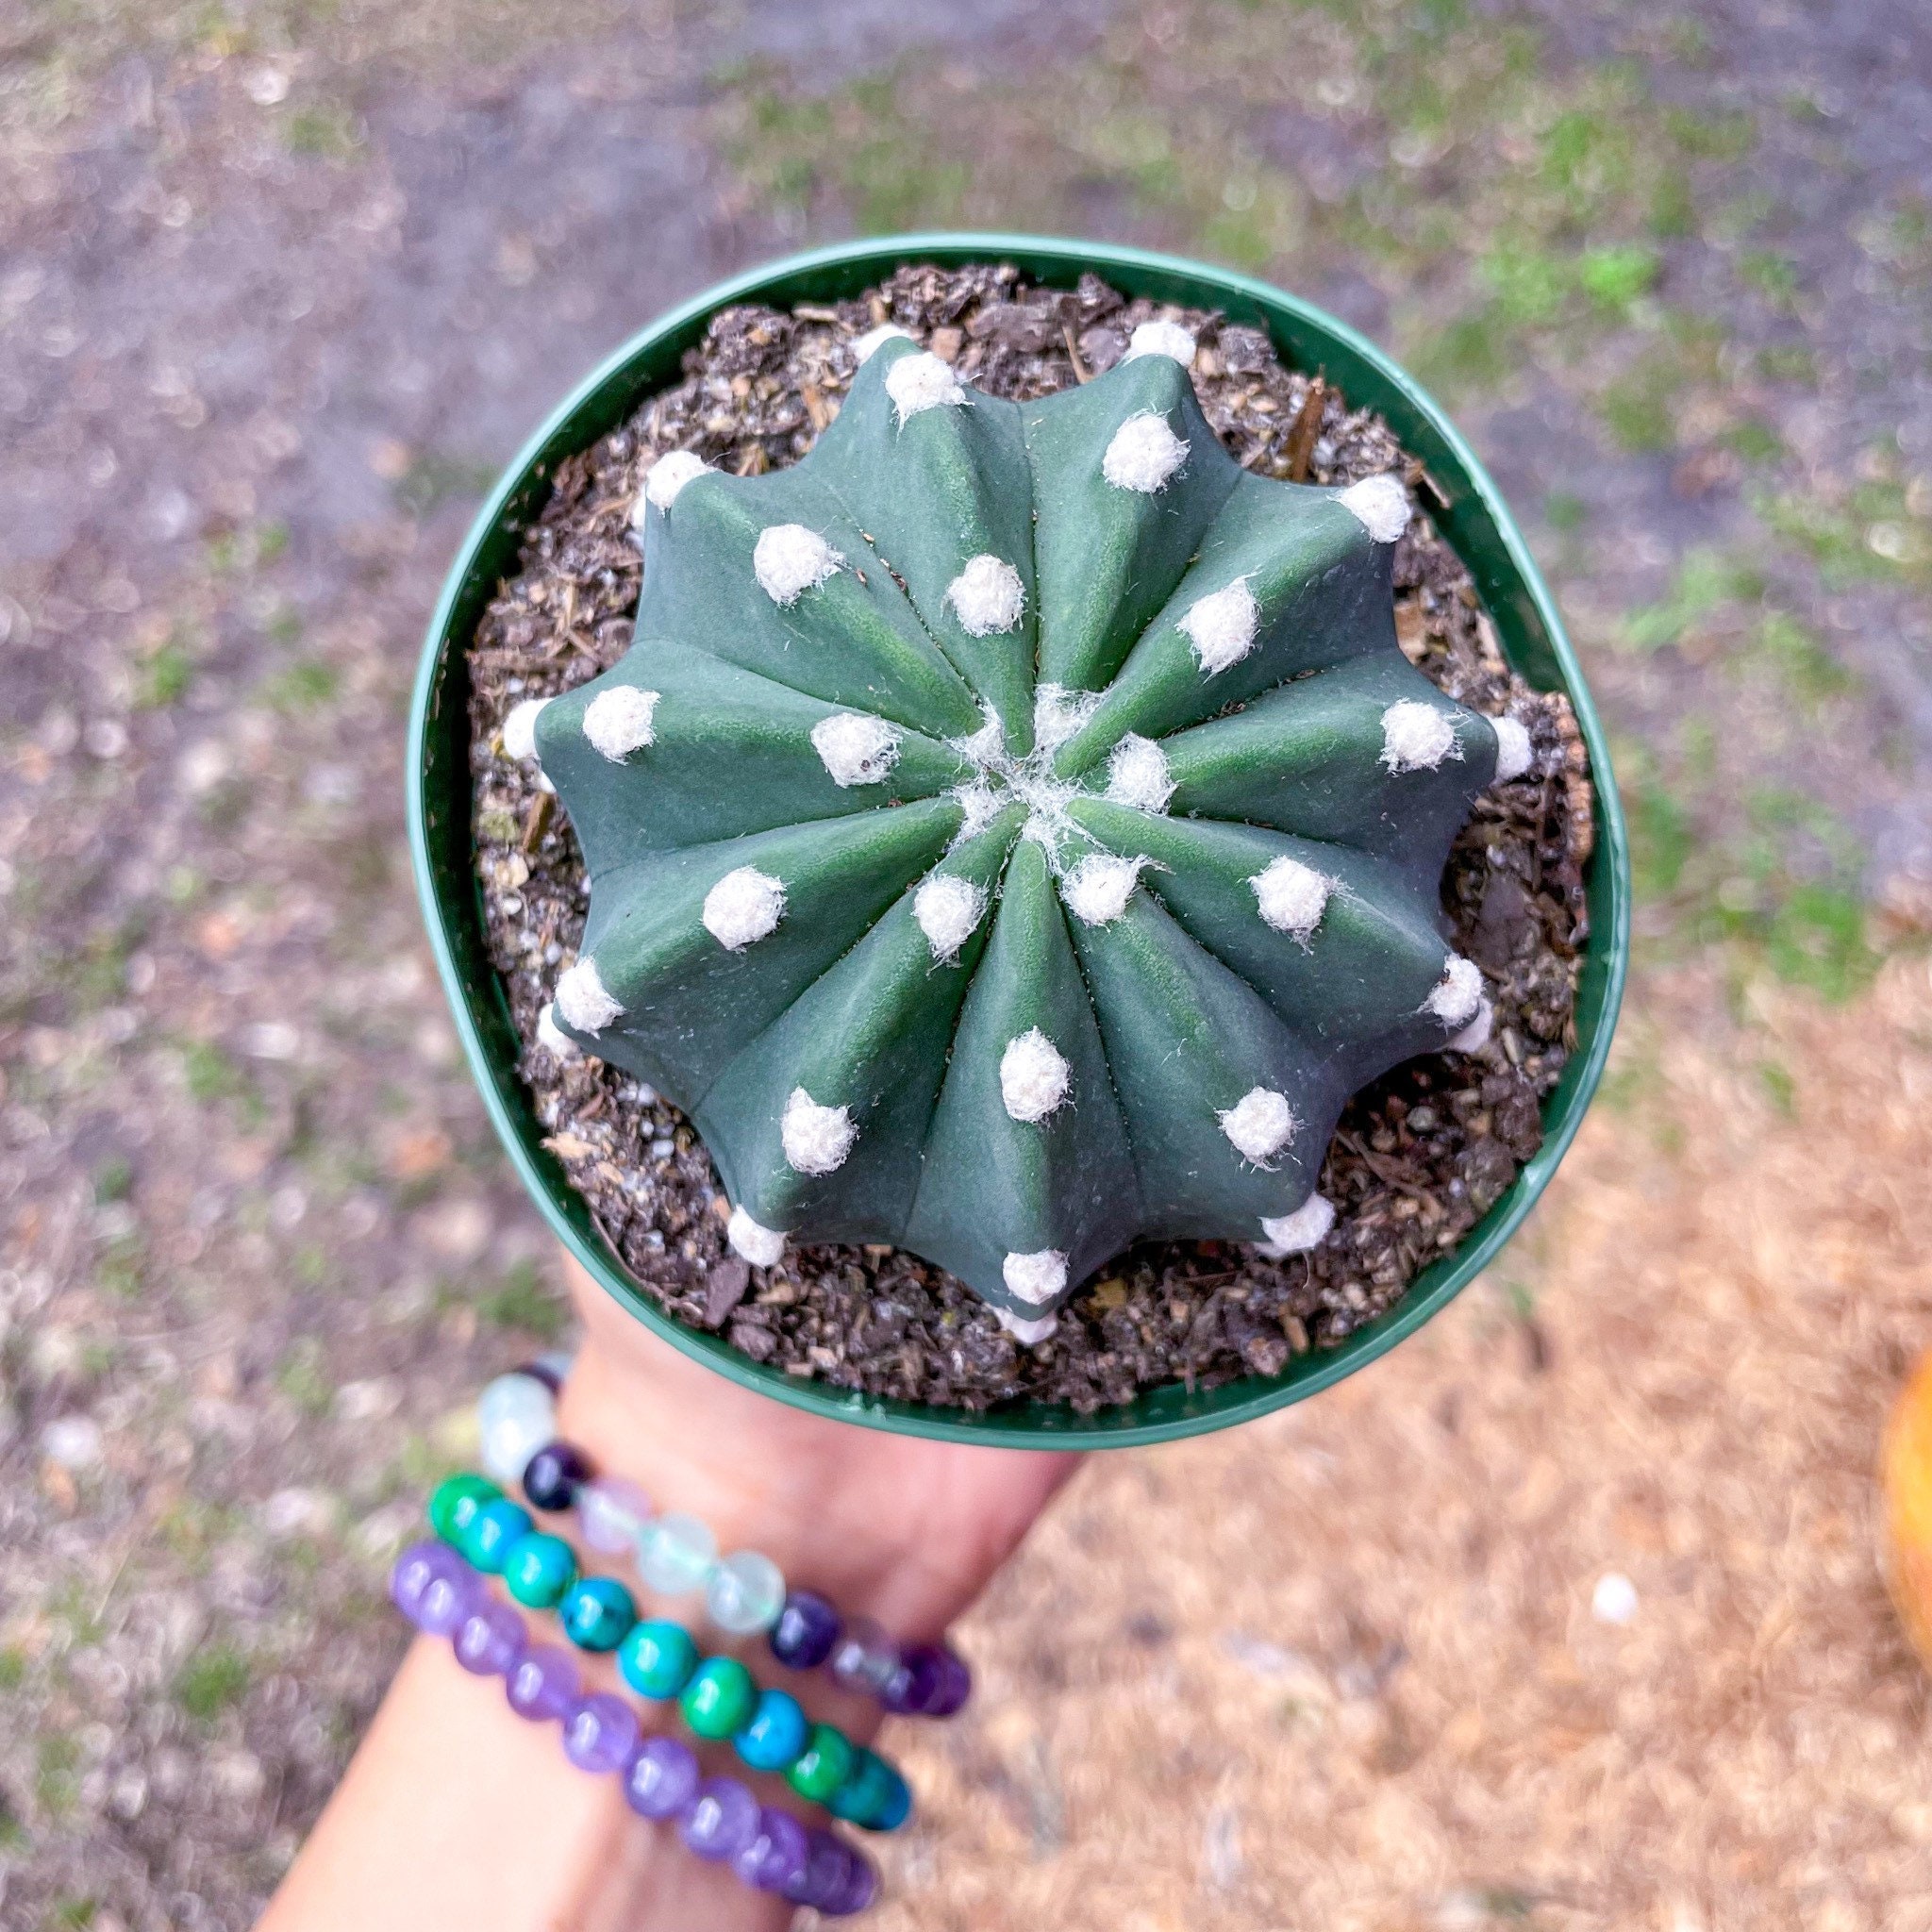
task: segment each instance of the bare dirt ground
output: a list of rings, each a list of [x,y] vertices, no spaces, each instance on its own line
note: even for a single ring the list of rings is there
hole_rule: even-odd
[[[380,1580],[432,1474],[459,1454],[474,1388],[560,1322],[541,1232],[493,1153],[420,945],[400,827],[403,704],[417,637],[464,519],[493,469],[588,361],[672,299],[782,244],[850,229],[969,220],[1121,235],[1232,259],[1330,304],[1424,368],[1491,459],[1557,583],[1614,728],[1638,836],[1643,958],[1608,1094],[1529,1238],[1426,1336],[1347,1387],[1257,1429],[1092,1465],[967,1634],[988,1692],[944,1740],[902,1740],[928,1798],[881,1924],[974,1926],[1913,1928],[1932,1925],[1932,1719],[1876,1580],[1868,1475],[1887,1399],[1932,1325],[1924,1269],[1932,996],[1922,942],[1932,891],[1932,42],[1910,6],[1499,8],[1256,5],[545,8],[540,45],[519,8],[30,4],[0,21],[0,1923],[25,1927],[244,1927],[315,1812],[400,1649]]]

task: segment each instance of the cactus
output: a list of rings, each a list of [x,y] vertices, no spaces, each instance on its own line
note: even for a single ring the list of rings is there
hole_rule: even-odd
[[[1082,1277],[1139,1237],[1227,1238],[1283,1252],[1314,1244],[1334,1216],[1314,1189],[1328,1139],[1350,1093],[1400,1060],[1485,1027],[1480,974],[1445,948],[1438,894],[1447,851],[1478,789],[1528,764],[1524,727],[1458,708],[1405,660],[1394,635],[1391,557],[1408,508],[1392,475],[1335,491],[1245,474],[1217,441],[1191,391],[1187,332],[1160,323],[1141,329],[1122,364],[1085,386],[1022,405],[981,394],[896,330],[874,332],[841,412],[795,468],[736,478],[676,452],[650,469],[636,511],[645,567],[633,647],[609,673],[507,721],[511,752],[534,751],[574,821],[590,879],[587,931],[542,1026],[546,1043],[581,1046],[652,1083],[693,1119],[725,1184],[733,1246],[758,1265],[776,1262],[788,1239],[895,1243],[951,1270],[1031,1341]]]

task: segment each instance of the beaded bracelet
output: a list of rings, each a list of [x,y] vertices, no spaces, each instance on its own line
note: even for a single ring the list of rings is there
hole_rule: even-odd
[[[475,1674],[501,1676],[511,1709],[531,1722],[560,1722],[564,1753],[575,1766],[594,1774],[618,1774],[626,1804],[645,1819],[674,1822],[684,1843],[700,1857],[728,1864],[746,1885],[836,1917],[864,1910],[875,1895],[878,1876],[869,1858],[833,1834],[758,1803],[753,1791],[734,1778],[703,1778],[695,1754],[676,1739],[642,1736],[637,1717],[623,1700],[607,1692],[585,1692],[570,1655],[552,1646],[530,1645],[525,1622],[516,1610],[490,1596],[481,1574],[441,1541],[425,1540],[404,1550],[391,1574],[389,1594],[420,1631],[450,1639],[458,1664]]]
[[[675,1700],[688,1728],[706,1740],[730,1740],[741,1758],[754,1769],[783,1774],[794,1790],[861,1828],[884,1832],[898,1828],[909,1814],[912,1795],[902,1774],[877,1753],[853,1743],[834,1726],[811,1723],[795,1698],[778,1688],[760,1688],[744,1663],[726,1656],[702,1657],[685,1627],[670,1620],[640,1620],[632,1592],[615,1578],[582,1575],[569,1543],[535,1527],[530,1514],[485,1477],[465,1472],[445,1479],[429,1498],[428,1519],[442,1542],[477,1572],[501,1576],[511,1596],[529,1608],[555,1610],[565,1635],[581,1650],[616,1653],[619,1673],[632,1689],[652,1701]]]
[[[871,1619],[845,1620],[819,1592],[787,1587],[778,1567],[760,1552],[740,1551],[720,1558],[714,1534],[701,1519],[678,1510],[653,1517],[645,1492],[621,1478],[596,1475],[583,1452],[557,1439],[555,1400],[562,1379],[557,1357],[546,1357],[492,1380],[479,1401],[483,1464],[502,1484],[519,1484],[535,1508],[551,1513],[576,1507],[587,1542],[604,1554],[634,1554],[641,1575],[651,1590],[672,1597],[703,1590],[711,1620],[735,1636],[763,1633],[778,1662],[802,1673],[825,1664],[841,1687],[874,1695],[885,1709],[898,1715],[952,1716],[966,1703],[972,1685],[971,1670],[950,1646],[922,1643],[901,1646]]]

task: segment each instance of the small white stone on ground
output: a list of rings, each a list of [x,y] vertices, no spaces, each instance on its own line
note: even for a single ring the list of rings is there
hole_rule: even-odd
[[[658,458],[646,475],[642,492],[632,517],[633,525],[641,527],[643,522],[646,503],[661,511],[669,511],[677,496],[690,482],[709,470],[710,466],[694,453],[688,451],[672,451]]]
[[[748,865],[726,874],[708,891],[703,907],[702,923],[727,950],[738,951],[769,935],[780,922],[786,908],[786,890],[780,881]]]
[[[862,365],[887,341],[894,340],[912,340],[908,331],[897,325],[884,324],[858,337],[851,345],[856,361]]]
[[[585,708],[582,724],[585,738],[604,758],[622,764],[632,753],[655,741],[654,716],[660,693],[620,684],[600,691]]]
[[[1276,930],[1305,941],[1318,928],[1335,883],[1320,872],[1291,857],[1281,856],[1249,880],[1263,922]]]
[[[1073,691],[1052,682],[1040,685],[1035,698],[1034,725],[1036,746],[1042,751],[1052,751],[1072,739],[1098,708],[1103,693]]]
[[[1040,1028],[1035,1027],[1010,1041],[1003,1055],[999,1073],[1004,1107],[1011,1118],[1022,1123],[1039,1123],[1050,1117],[1066,1100],[1071,1083],[1071,1066]]]
[[[1244,578],[1197,600],[1179,621],[1178,626],[1189,638],[1197,661],[1206,675],[1213,675],[1247,657],[1255,647],[1260,616],[1259,608]]]
[[[102,1461],[104,1454],[103,1433],[97,1422],[86,1415],[69,1414],[48,1423],[41,1433],[41,1450],[45,1458],[65,1470],[77,1473],[93,1468]]]
[[[576,1056],[580,1051],[576,1042],[562,1031],[558,1022],[555,1003],[546,1005],[541,1011],[537,1025],[538,1043],[556,1058],[563,1059]]]
[[[1533,761],[1533,750],[1529,734],[1525,726],[1514,718],[1505,716],[1491,719],[1497,742],[1497,757],[1494,783],[1506,783],[1521,776],[1529,770]]]
[[[1342,491],[1339,501],[1360,522],[1376,543],[1392,543],[1400,538],[1411,518],[1408,500],[1400,479],[1392,474],[1384,474],[1360,480]]]
[[[1002,1307],[995,1307],[992,1311],[1000,1325],[1024,1346],[1032,1346],[1050,1339],[1058,1330],[1058,1315],[1049,1315],[1038,1320],[1028,1320]]]
[[[774,1267],[782,1258],[787,1238],[784,1233],[767,1228],[757,1222],[741,1207],[734,1207],[727,1224],[727,1241],[734,1251],[755,1266]]]
[[[915,415],[936,407],[962,405],[968,400],[967,391],[950,366],[937,356],[924,351],[899,358],[888,371],[884,381],[901,427]]]
[[[1281,1258],[1288,1255],[1311,1251],[1326,1237],[1337,1218],[1333,1203],[1318,1193],[1312,1193],[1301,1207],[1286,1216],[1261,1218],[1264,1240],[1258,1246],[1268,1258]]]
[[[1108,780],[1105,795],[1110,802],[1151,812],[1163,812],[1175,788],[1165,754],[1158,743],[1137,733],[1127,733],[1117,743],[1109,757]]]
[[[1169,321],[1154,321],[1140,325],[1133,331],[1124,360],[1131,360],[1152,355],[1168,357],[1185,368],[1191,365],[1197,347],[1194,336],[1182,325]]]
[[[780,608],[791,606],[808,590],[825,582],[846,561],[818,532],[797,523],[765,527],[756,541],[753,565],[758,583]]]
[[[914,894],[913,915],[928,941],[934,959],[941,961],[952,960],[977,926],[985,911],[986,892],[975,882],[957,874],[935,874],[923,880]]]
[[[1036,1307],[1043,1306],[1061,1293],[1067,1285],[1068,1262],[1065,1253],[1056,1250],[1044,1250],[1031,1253],[1008,1253],[1003,1260],[1003,1275],[1007,1288],[1019,1299]]]
[[[535,734],[537,717],[552,700],[545,698],[525,699],[513,707],[505,718],[501,730],[502,742],[506,756],[514,760],[528,759],[536,755]]]
[[[780,1120],[781,1140],[788,1163],[798,1173],[816,1175],[833,1173],[844,1163],[858,1134],[848,1108],[819,1106],[803,1087],[797,1087],[789,1096]]]
[[[555,998],[558,1012],[568,1024],[583,1032],[598,1033],[623,1015],[622,1004],[612,997],[603,983],[594,960],[587,958],[578,960],[558,977]]]
[[[1483,998],[1483,978],[1479,967],[1466,958],[1452,956],[1446,960],[1442,976],[1424,1001],[1424,1009],[1451,1028],[1459,1029],[1469,1024],[1476,1016]]]
[[[1480,1001],[1474,1019],[1444,1043],[1445,1050],[1466,1054],[1474,1054],[1483,1050],[1490,1042],[1493,1030],[1493,1006],[1485,998]]]
[[[1102,468],[1106,481],[1118,488],[1147,494],[1157,493],[1185,463],[1191,445],[1175,435],[1163,415],[1152,410],[1140,412],[1126,419],[1114,433],[1104,455]]]
[[[1389,707],[1381,716],[1384,742],[1379,761],[1393,774],[1437,768],[1448,758],[1462,758],[1452,715],[1432,705],[1417,700],[1402,700]]]
[[[1591,1615],[1599,1622],[1617,1626],[1626,1625],[1633,1621],[1639,1609],[1639,1595],[1634,1584],[1626,1574],[1612,1570],[1599,1577],[1592,1591]]]
[[[898,761],[901,732],[885,719],[863,713],[837,713],[819,722],[810,732],[811,742],[835,783],[841,788],[874,784],[883,780]]]
[[[1123,858],[1112,854],[1091,853],[1082,858],[1061,880],[1061,895],[1070,909],[1087,925],[1105,925],[1122,917],[1135,890],[1145,859]]]
[[[1257,1165],[1266,1166],[1290,1143],[1299,1124],[1284,1093],[1258,1086],[1249,1091],[1232,1108],[1219,1113],[1218,1119],[1227,1139],[1244,1158]]]
[[[974,637],[983,637],[1011,631],[1019,625],[1024,607],[1024,586],[1015,566],[989,553],[972,557],[946,590],[944,602],[951,605],[962,627]]]

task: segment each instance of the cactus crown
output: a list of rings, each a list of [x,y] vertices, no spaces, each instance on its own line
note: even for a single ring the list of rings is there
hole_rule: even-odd
[[[672,454],[651,469],[636,513],[646,560],[634,646],[609,673],[541,708],[533,743],[574,821],[591,878],[582,955],[561,978],[545,1037],[571,1040],[655,1084],[694,1120],[723,1174],[739,1251],[769,1265],[790,1239],[894,1242],[955,1272],[1030,1338],[1084,1274],[1141,1235],[1311,1243],[1331,1218],[1313,1189],[1335,1120],[1356,1088],[1479,1020],[1481,975],[1444,949],[1437,893],[1449,845],[1479,788],[1524,762],[1522,727],[1459,709],[1404,659],[1393,633],[1391,556],[1408,511],[1393,476],[1330,491],[1246,475],[1222,448],[1193,396],[1185,330],[1150,325],[1119,367],[1082,387],[1021,406],[981,394],[912,341],[880,330],[836,421],[795,468],[741,479]]]

